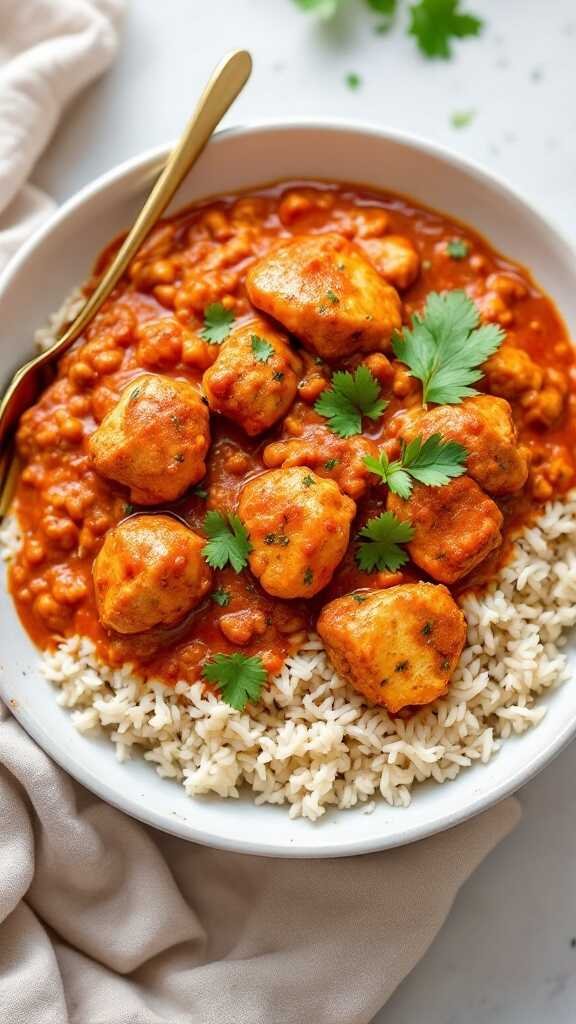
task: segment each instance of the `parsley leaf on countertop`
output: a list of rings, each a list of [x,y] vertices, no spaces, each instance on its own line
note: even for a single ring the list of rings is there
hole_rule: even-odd
[[[466,111],[455,111],[451,114],[450,121],[452,127],[456,129],[460,129],[468,127],[473,121],[476,115],[475,110],[468,110]]]
[[[411,17],[408,33],[414,36],[421,51],[426,57],[450,59],[451,55],[451,39],[477,36],[483,28],[483,21],[474,15],[460,11],[460,0],[420,0],[409,8]]]
[[[200,336],[205,340],[211,344],[220,344],[228,337],[235,319],[233,312],[225,308],[220,301],[207,306],[204,315],[204,325],[200,332]]]
[[[407,500],[410,496],[413,488],[412,479],[428,486],[437,487],[447,484],[449,480],[461,476],[466,472],[465,463],[468,453],[462,445],[453,441],[445,441],[440,433],[435,433],[425,440],[418,436],[407,445],[403,445],[400,460],[390,462],[385,452],[381,451],[378,459],[370,456],[365,457],[364,464],[370,471],[379,476],[392,492]]]
[[[237,574],[246,566],[251,547],[248,532],[237,515],[231,514],[225,516],[221,512],[213,510],[207,513],[204,522],[204,529],[209,539],[203,550],[203,555],[208,564],[215,569],[221,569],[229,563]]]
[[[380,14],[391,18],[396,12],[397,4],[397,0],[366,0],[367,5],[373,10]]]
[[[331,380],[331,388],[322,392],[314,405],[316,412],[328,419],[328,425],[331,430],[342,437],[348,437],[362,432],[362,416],[375,420],[381,416],[389,403],[380,398],[380,386],[367,366],[360,365],[354,372],[338,371],[333,374]]]
[[[241,653],[234,653],[230,655],[222,654],[217,654],[203,667],[203,676],[209,682],[218,685],[222,700],[238,711],[243,711],[247,703],[259,700],[267,675],[261,659],[257,656],[247,656]]]
[[[479,393],[470,386],[484,377],[480,366],[502,345],[505,335],[501,328],[493,324],[479,325],[480,317],[476,306],[463,290],[442,293],[430,292],[422,316],[414,315],[411,329],[406,328],[393,339],[393,349],[397,359],[408,366],[411,375],[421,381],[423,386],[423,403],[458,404],[465,398]]]
[[[295,0],[295,2],[302,10],[314,12],[322,18],[328,19],[334,15],[340,5],[341,0]]]
[[[408,561],[408,556],[400,545],[411,540],[414,534],[414,529],[410,522],[399,520],[392,512],[388,511],[370,519],[358,534],[361,542],[356,553],[356,559],[360,569],[365,572],[382,571],[387,570],[393,572]]]
[[[251,346],[255,361],[266,363],[275,351],[272,345],[264,339],[256,335],[251,335]]]
[[[354,91],[358,89],[362,84],[362,80],[361,76],[354,72],[350,72],[345,76],[345,81],[348,88]]]

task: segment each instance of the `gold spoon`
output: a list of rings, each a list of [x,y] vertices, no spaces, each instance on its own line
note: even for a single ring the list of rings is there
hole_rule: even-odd
[[[247,51],[239,50],[228,54],[214,71],[179,142],[168,158],[167,162],[124,242],[91,295],[72,323],[50,349],[33,358],[17,370],[0,403],[0,519],[6,514],[12,495],[17,474],[17,464],[10,441],[13,430],[21,415],[35,400],[42,386],[42,370],[69,349],[97,313],[123,274],[152,229],[167,207],[178,188],[200,155],[220,121],[247,82],[252,70],[251,56]]]

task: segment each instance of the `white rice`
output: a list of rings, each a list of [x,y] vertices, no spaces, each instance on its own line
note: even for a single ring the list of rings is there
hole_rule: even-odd
[[[82,734],[106,733],[113,742],[120,762],[141,751],[162,777],[180,781],[190,797],[208,794],[237,798],[242,787],[252,790],[256,803],[288,804],[290,816],[317,820],[331,805],[343,809],[361,805],[370,814],[379,796],[393,806],[408,806],[414,785],[430,778],[442,784],[476,761],[485,763],[497,752],[503,740],[540,722],[547,711],[537,697],[566,680],[567,664],[563,649],[566,631],[576,623],[576,489],[565,500],[549,503],[535,525],[526,529],[516,543],[513,557],[484,593],[465,596],[460,602],[468,624],[467,644],[447,695],[407,719],[391,718],[384,709],[369,705],[332,670],[318,636],[311,636],[298,654],[290,658],[258,704],[239,713],[204,690],[201,682],[168,687],[160,681],[143,682],[128,664],[114,670],[97,658],[92,641],[77,635],[42,656],[41,671],[58,689],[58,703],[72,710],[74,724]],[[39,348],[49,348],[61,327],[73,318],[84,300],[79,289],[35,336]],[[17,523],[12,518],[0,532],[3,558],[9,559],[20,545]]]
[[[537,523],[522,533],[511,560],[482,595],[467,595],[460,601],[468,623],[467,644],[447,695],[407,719],[391,718],[384,709],[369,705],[332,670],[318,637],[312,635],[299,653],[289,659],[258,705],[239,713],[204,690],[201,683],[167,686],[159,681],[142,682],[128,665],[113,670],[97,659],[92,642],[78,635],[42,657],[42,672],[58,689],[59,704],[71,709],[75,726],[86,735],[104,731],[114,743],[120,762],[141,751],[161,776],[181,782],[191,797],[210,793],[236,798],[244,786],[252,791],[256,803],[288,804],[290,815],[316,820],[331,806],[349,808],[361,803],[369,813],[378,795],[394,806],[408,806],[414,785],[430,778],[442,784],[476,761],[488,762],[506,738],[542,721],[546,709],[536,698],[566,679],[565,631],[576,623],[576,494],[574,490],[564,502],[549,503]],[[4,528],[1,539],[9,557],[19,545],[15,523]]]

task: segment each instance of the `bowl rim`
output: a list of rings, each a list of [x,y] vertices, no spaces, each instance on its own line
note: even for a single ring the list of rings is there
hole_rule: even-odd
[[[454,827],[475,816],[513,793],[537,775],[568,743],[576,732],[576,719],[566,722],[553,738],[528,762],[481,794],[472,790],[465,805],[443,811],[434,820],[410,825],[401,833],[361,839],[336,837],[312,846],[302,842],[295,849],[256,837],[230,839],[204,829],[198,830],[188,821],[183,822],[142,806],[126,794],[119,797],[114,787],[75,760],[62,745],[36,723],[26,709],[16,706],[5,696],[6,706],[28,733],[55,762],[89,790],[110,804],[146,824],[193,842],[239,853],[272,857],[303,858],[323,858],[365,854],[409,844]],[[540,212],[531,200],[513,185],[475,161],[455,153],[445,146],[415,134],[382,127],[373,123],[333,118],[327,120],[311,118],[260,120],[219,130],[213,137],[210,146],[226,137],[283,132],[342,131],[398,143],[437,159],[474,179],[489,190],[498,192],[523,213],[530,216],[539,228],[555,237],[576,265],[576,249],[553,218]],[[99,193],[139,172],[143,174],[142,183],[151,182],[171,148],[170,142],[147,149],[121,162],[86,184],[53,212],[12,257],[0,275],[0,299],[29,257],[59,224]]]

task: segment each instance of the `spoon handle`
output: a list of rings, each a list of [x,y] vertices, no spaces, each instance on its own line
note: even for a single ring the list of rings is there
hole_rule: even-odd
[[[188,173],[209,140],[216,127],[242,89],[251,74],[252,60],[248,51],[238,50],[227,55],[216,68],[199,99],[197,106],[180,140],[170,155],[166,164],[118,252],[102,276],[97,286],[71,325],[46,354],[47,360],[52,361],[56,353],[64,352],[78,337],[96,314],[119,280],[153,227],[167,207],[179,186]]]

